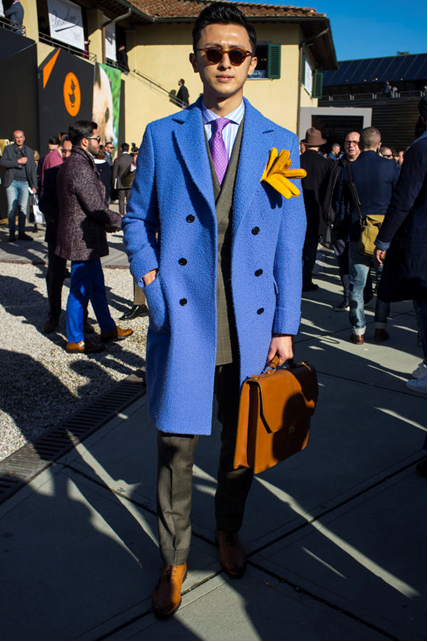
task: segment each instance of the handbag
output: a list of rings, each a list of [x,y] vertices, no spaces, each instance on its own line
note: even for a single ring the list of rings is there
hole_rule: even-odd
[[[360,222],[360,236],[358,246],[359,253],[365,256],[373,257],[376,248],[375,241],[385,217],[384,215],[368,215],[363,219],[360,208],[360,203],[356,186],[352,179],[351,164],[349,163],[347,167],[351,194],[359,216]]]
[[[277,368],[278,356],[276,356],[264,373],[247,378],[244,382],[241,391],[234,463],[234,469],[241,466],[254,469],[254,473],[259,473],[273,466],[305,448],[309,437],[310,419],[315,410],[318,394],[318,387],[316,371],[311,365],[305,362],[296,363],[292,360],[288,360],[288,368]]]
[[[358,248],[361,255],[373,257],[376,247],[375,242],[381,226],[385,217],[384,215],[367,215],[361,223],[361,230]]]

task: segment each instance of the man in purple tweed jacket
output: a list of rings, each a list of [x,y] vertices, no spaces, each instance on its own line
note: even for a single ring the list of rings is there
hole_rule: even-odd
[[[71,156],[60,168],[57,181],[59,213],[56,254],[71,261],[71,281],[66,313],[68,352],[89,353],[102,351],[106,342],[123,339],[131,334],[132,330],[117,327],[109,312],[100,258],[109,252],[106,235],[106,231],[120,230],[121,216],[108,208],[105,198],[105,189],[95,168],[93,156],[98,151],[100,140],[96,122],[82,120],[75,123],[69,130],[69,137],[73,144]],[[84,309],[90,299],[101,330],[100,343],[90,342],[84,335]]]

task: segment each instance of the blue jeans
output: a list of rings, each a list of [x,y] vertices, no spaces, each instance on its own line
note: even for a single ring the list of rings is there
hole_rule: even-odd
[[[350,289],[350,311],[349,318],[355,334],[359,335],[363,335],[365,331],[366,325],[364,309],[364,289],[370,269],[372,261],[371,257],[364,256],[358,250],[358,242],[350,242],[349,247],[349,267]],[[385,328],[387,324],[387,320],[390,310],[390,303],[382,302],[378,296],[376,300],[375,317],[375,328]],[[383,266],[375,266],[377,282],[379,282]]]
[[[29,185],[27,181],[23,181],[13,180],[11,184],[6,188],[6,192],[8,208],[9,234],[14,236],[15,232],[15,219],[17,213],[18,215],[18,234],[22,236],[25,232],[25,227],[29,196]]]
[[[78,343],[84,339],[84,334],[83,330],[84,322],[85,310],[88,300],[90,300],[102,333],[115,329],[116,325],[110,314],[108,306],[102,268],[100,259],[95,259],[81,262],[71,261],[71,272],[70,289],[66,311],[67,337],[68,342],[73,343]]]

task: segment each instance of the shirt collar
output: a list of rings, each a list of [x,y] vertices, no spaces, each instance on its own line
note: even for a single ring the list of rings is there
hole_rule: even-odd
[[[237,108],[224,117],[227,118],[233,122],[239,125],[242,121],[245,111],[245,106],[243,101]],[[207,108],[202,101],[201,103],[202,107],[202,112],[204,124],[207,124],[219,118],[219,116]]]

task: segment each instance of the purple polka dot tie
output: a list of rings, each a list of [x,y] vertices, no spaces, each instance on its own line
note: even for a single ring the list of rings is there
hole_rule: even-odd
[[[224,118],[219,118],[211,122],[212,128],[212,135],[209,142],[209,145],[216,174],[220,185],[222,184],[224,177],[226,173],[229,161],[227,150],[222,137],[222,132],[224,128],[230,122],[230,119]]]

